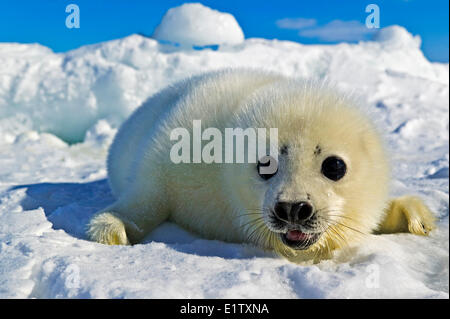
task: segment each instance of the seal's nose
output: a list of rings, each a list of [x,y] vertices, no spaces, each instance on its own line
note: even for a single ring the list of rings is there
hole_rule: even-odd
[[[293,223],[297,223],[306,221],[312,216],[313,212],[313,207],[307,202],[297,202],[293,203],[285,202],[277,202],[274,208],[275,215],[280,219],[286,221]]]

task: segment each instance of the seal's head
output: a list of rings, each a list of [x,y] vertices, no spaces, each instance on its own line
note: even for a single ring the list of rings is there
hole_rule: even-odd
[[[283,82],[265,89],[247,101],[242,113],[236,115],[236,122],[243,127],[278,128],[278,148],[277,170],[269,174],[261,173],[261,166],[268,165],[261,162],[228,166],[226,177],[239,207],[239,226],[250,240],[263,247],[275,249],[279,254],[296,261],[324,257],[334,249],[348,245],[375,228],[381,217],[386,200],[388,188],[388,164],[380,137],[370,120],[348,100],[327,89],[316,85],[295,82],[287,83]]]

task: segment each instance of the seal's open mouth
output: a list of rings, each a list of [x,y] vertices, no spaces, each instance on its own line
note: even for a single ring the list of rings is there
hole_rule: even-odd
[[[311,234],[304,233],[299,230],[290,230],[285,233],[280,234],[282,240],[284,244],[285,244],[291,248],[295,249],[302,250],[306,249],[313,244],[319,239],[320,235],[319,233],[315,233]]]

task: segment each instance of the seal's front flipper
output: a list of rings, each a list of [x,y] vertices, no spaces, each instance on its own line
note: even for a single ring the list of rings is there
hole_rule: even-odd
[[[134,222],[130,220],[129,215],[125,216],[121,214],[119,208],[121,206],[116,203],[95,214],[88,225],[86,233],[90,240],[109,245],[128,245],[136,243],[144,236],[143,232]]]
[[[122,201],[118,201],[97,213],[92,217],[87,227],[86,232],[88,239],[101,243],[111,245],[126,245],[135,244],[141,242],[147,234],[168,218],[168,214],[166,209],[159,204],[159,210],[149,208],[148,206],[142,205],[136,200],[130,202]]]
[[[377,231],[377,233],[390,233],[409,232],[418,235],[423,235],[427,236],[431,230],[435,228],[435,218],[429,209],[420,198],[413,196],[403,196],[394,199],[390,202],[386,212],[386,214]]]
[[[129,245],[130,243],[128,239],[124,223],[118,216],[113,213],[109,212],[100,212],[93,217],[88,225],[87,234],[90,240],[109,245]]]

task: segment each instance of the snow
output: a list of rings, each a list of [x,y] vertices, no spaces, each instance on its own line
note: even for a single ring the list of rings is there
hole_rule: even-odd
[[[175,46],[137,35],[84,47],[65,53],[56,54],[40,44],[0,43],[0,217],[0,297],[9,298],[329,298],[448,298],[449,264],[448,196],[449,146],[449,65],[430,63],[420,50],[417,39],[404,29],[397,26],[381,30],[376,41],[323,46],[264,39],[248,39],[238,44],[224,44],[215,49],[198,50]],[[121,122],[148,97],[165,86],[189,75],[230,66],[258,67],[291,76],[330,80],[341,90],[355,95],[368,107],[384,132],[392,157],[393,175],[392,196],[410,193],[421,195],[438,217],[438,228],[428,238],[404,234],[369,236],[364,244],[336,254],[334,258],[315,265],[296,265],[252,246],[205,240],[170,223],[162,224],[141,244],[133,246],[106,246],[87,241],[83,230],[91,215],[114,200],[107,184],[105,162],[108,147]]]
[[[415,48],[419,48],[421,44],[421,40],[418,35],[413,37],[406,29],[396,25],[390,26],[382,29],[374,35],[374,40],[387,45],[406,48],[407,47]]]
[[[169,9],[155,30],[153,36],[156,40],[161,40],[179,44],[183,46],[202,46],[228,44],[237,44],[242,43],[244,39],[244,35],[242,30],[234,17],[230,14],[217,11],[198,3],[187,3],[180,6]]]

